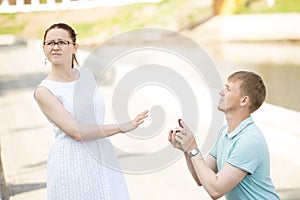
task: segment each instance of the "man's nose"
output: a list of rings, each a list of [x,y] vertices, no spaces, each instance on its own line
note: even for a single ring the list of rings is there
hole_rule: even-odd
[[[224,96],[225,94],[224,95],[224,90],[221,90],[219,93],[219,95]]]

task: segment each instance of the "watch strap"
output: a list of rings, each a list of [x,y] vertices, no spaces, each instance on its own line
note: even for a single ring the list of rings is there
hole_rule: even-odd
[[[196,155],[200,152],[199,148],[195,148],[193,149],[188,153],[190,157],[192,157]]]

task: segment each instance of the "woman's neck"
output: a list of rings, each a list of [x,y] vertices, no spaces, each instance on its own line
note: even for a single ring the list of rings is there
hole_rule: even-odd
[[[64,82],[68,82],[76,80],[78,75],[76,70],[70,67],[54,66],[52,66],[52,69],[50,73],[47,78],[48,79],[56,81]]]

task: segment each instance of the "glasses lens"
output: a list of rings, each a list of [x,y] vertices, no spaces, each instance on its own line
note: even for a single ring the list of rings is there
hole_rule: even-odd
[[[48,46],[54,46],[55,42],[53,41],[49,41],[51,42],[46,42],[45,45]]]
[[[59,41],[56,43],[60,46],[65,46],[69,44],[69,41]]]
[[[44,46],[45,45],[48,47],[52,47],[56,45],[60,46],[58,47],[66,46],[70,44],[70,42],[65,40],[61,40],[56,42],[54,41],[52,41],[44,42]]]

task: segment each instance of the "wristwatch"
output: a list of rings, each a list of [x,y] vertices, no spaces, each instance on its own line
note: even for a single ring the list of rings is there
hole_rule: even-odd
[[[198,148],[195,148],[193,149],[188,153],[190,157],[190,158],[198,154],[200,151]]]

